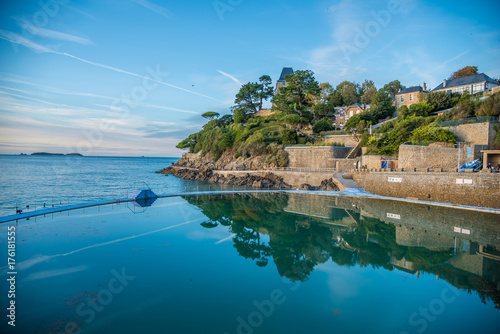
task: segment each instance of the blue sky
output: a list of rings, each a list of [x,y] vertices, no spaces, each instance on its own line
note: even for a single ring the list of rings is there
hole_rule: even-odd
[[[205,120],[200,115],[207,111],[227,113],[241,84],[256,80],[263,74],[269,74],[276,82],[283,66],[313,70],[319,82],[329,82],[335,86],[343,80],[361,82],[369,78],[378,88],[397,78],[407,87],[425,82],[431,90],[456,70],[467,65],[477,65],[480,71],[496,78],[500,78],[500,2],[394,0],[386,1],[289,1],[227,0],[213,1],[103,0],[3,1],[0,8],[0,154],[15,154],[39,151],[58,152],[79,152],[85,155],[154,156],[179,156],[183,153],[174,146],[189,134],[199,131]]]

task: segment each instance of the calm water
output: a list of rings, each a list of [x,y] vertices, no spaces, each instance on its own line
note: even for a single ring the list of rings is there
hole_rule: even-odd
[[[16,205],[26,211],[26,205],[30,205],[30,210],[34,209],[36,203],[38,210],[45,202],[45,206],[72,204],[106,198],[124,198],[134,186],[134,182],[145,182],[157,193],[162,193],[182,190],[186,187],[192,187],[200,184],[154,173],[177,161],[179,158],[147,158],[125,157],[78,157],[56,156],[14,156],[2,155],[0,159],[0,183],[2,191],[0,193],[0,216],[15,214]]]
[[[65,333],[109,333],[438,333],[497,333],[500,325],[500,252],[499,215],[488,214],[377,200],[292,194],[251,194],[160,198],[150,207],[143,208],[129,203],[66,212],[17,223],[16,333]],[[0,239],[3,246],[7,238],[8,223],[0,226]],[[2,278],[7,269],[2,260]],[[3,315],[2,334],[6,322]]]

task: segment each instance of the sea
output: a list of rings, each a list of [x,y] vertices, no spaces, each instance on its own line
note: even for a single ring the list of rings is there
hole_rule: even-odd
[[[497,333],[500,326],[500,244],[499,214],[374,198],[292,191],[284,193],[235,191],[176,195],[158,198],[151,202],[129,201],[39,215],[0,223],[0,274],[2,285],[0,333],[86,333],[90,334],[183,333],[262,333],[381,333]],[[0,156],[1,188],[0,207],[3,215],[13,214],[16,206],[29,210],[46,206],[125,197],[135,187],[148,187],[160,194],[178,194],[186,191],[214,189],[214,185],[154,173],[176,162],[176,158],[27,156]]]
[[[2,191],[0,193],[0,216],[15,214],[17,208],[24,212],[45,207],[59,206],[106,199],[115,199],[124,198],[135,188],[149,187],[157,193],[178,192],[182,191],[189,187],[198,187],[205,183],[187,181],[157,173],[154,173],[176,162],[180,158],[132,157],[50,156],[13,155],[0,155],[0,183]]]

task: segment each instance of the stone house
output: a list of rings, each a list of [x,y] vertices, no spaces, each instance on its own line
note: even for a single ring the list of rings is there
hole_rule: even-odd
[[[409,87],[399,91],[395,96],[395,105],[396,109],[397,109],[404,105],[408,107],[413,104],[420,102],[426,99],[425,98],[427,91],[426,87],[426,83],[424,81],[423,86],[415,86]]]
[[[463,94],[467,92],[473,94],[491,91],[494,87],[498,87],[499,83],[483,73],[474,75],[456,79],[448,80],[444,79],[442,83],[432,90],[432,92],[437,92],[458,93]]]
[[[348,106],[338,108],[338,110],[336,107],[335,118],[335,125],[337,129],[342,129],[349,118],[364,111],[369,109],[371,105],[356,103],[354,105]]]
[[[283,67],[281,74],[276,84],[275,95],[278,93],[279,89],[280,88],[286,86],[286,78],[285,80],[286,75],[289,75],[294,73],[293,68],[291,67]]]

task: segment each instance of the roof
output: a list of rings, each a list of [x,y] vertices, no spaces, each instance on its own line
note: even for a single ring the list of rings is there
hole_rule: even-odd
[[[475,84],[476,83],[486,82],[490,82],[498,84],[498,82],[494,80],[482,72],[481,74],[478,74],[461,78],[449,80],[446,80],[446,85],[444,88],[442,83],[435,88],[434,87],[433,91],[437,90],[450,88],[459,86]]]
[[[364,104],[365,108],[363,108],[363,105],[359,103],[355,103],[346,108],[348,109],[352,107],[357,107],[361,109],[362,110],[366,109],[370,106],[366,104],[365,105]]]
[[[283,81],[285,80],[285,76],[288,75],[293,74],[294,72],[292,67],[283,67],[283,69],[281,73],[280,77],[278,81]]]
[[[413,87],[409,87],[402,90],[397,93],[396,94],[396,95],[401,94],[403,94],[418,91],[423,91],[423,88],[420,86],[411,86]]]

